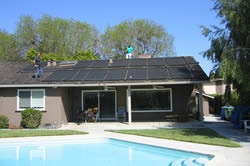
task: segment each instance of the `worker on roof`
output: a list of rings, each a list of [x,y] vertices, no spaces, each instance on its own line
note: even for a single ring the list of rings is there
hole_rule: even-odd
[[[37,56],[35,56],[33,63],[33,64],[35,68],[36,73],[35,71],[35,77],[36,79],[40,77],[42,77],[43,73],[41,66],[40,55],[40,53],[38,53]]]
[[[126,59],[131,59],[132,57],[133,51],[133,47],[131,47],[130,44],[127,48],[126,53]]]

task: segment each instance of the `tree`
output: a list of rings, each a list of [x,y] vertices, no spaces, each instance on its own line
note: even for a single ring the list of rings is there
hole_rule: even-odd
[[[214,0],[214,6],[213,10],[217,11],[217,16],[222,19],[222,24],[226,28],[220,28],[213,26],[211,31],[211,28],[202,27],[203,31],[203,35],[210,38],[209,39],[211,42],[211,46],[208,50],[204,52],[203,56],[206,57],[216,63],[215,70],[219,71],[226,81],[228,83],[236,83],[240,98],[241,103],[250,103],[250,39],[250,0]]]
[[[68,56],[67,58],[63,58],[63,57],[57,54],[51,53],[45,54],[47,53],[43,53],[40,58],[43,62],[51,61],[55,61],[72,60],[90,60],[99,59],[99,57],[95,56],[93,52],[89,50],[87,51],[78,52],[77,50],[73,56]],[[38,53],[38,52],[40,52],[33,47],[27,51],[26,57],[26,61],[31,62],[33,62],[34,58]]]
[[[22,16],[21,18],[20,16],[20,20],[17,24],[17,29],[15,33],[15,37],[18,45],[18,50],[19,50],[21,55],[24,56],[25,56],[27,51],[32,47],[37,47],[39,43],[38,44],[37,28],[37,24],[33,18],[31,17],[33,16]]]
[[[93,52],[89,50],[88,51],[84,51],[80,52],[76,51],[78,52],[75,52],[74,56],[71,57],[71,60],[95,60],[100,59],[96,56],[95,56]]]
[[[86,51],[95,52],[95,51],[99,44],[99,33],[96,27],[90,25],[86,23],[82,23],[78,21],[75,21],[71,20],[70,23],[70,28],[66,36],[65,35],[65,40],[68,41],[69,51],[70,49],[70,54],[74,56],[75,52],[79,52]]]
[[[152,56],[153,57],[162,56],[175,55],[174,51],[173,50],[173,36],[169,35],[165,30],[163,26],[159,25],[158,26],[155,22],[148,20],[135,20],[132,25],[133,27],[132,31],[133,39],[134,43],[135,41],[135,50],[137,50],[137,54],[139,55],[148,54]]]
[[[61,55],[64,59],[68,55],[68,51],[66,47],[65,36],[68,32],[69,26],[69,24],[67,20],[64,20],[59,18],[55,18],[55,19],[47,15],[44,15],[38,22],[38,26],[37,30],[39,38],[39,50],[44,53],[52,53]]]
[[[108,27],[104,34],[102,36],[102,43],[101,47],[102,51],[102,55],[106,58],[107,57],[116,57],[116,58],[124,56],[126,47],[130,44],[134,49],[134,54],[137,55],[149,54],[153,57],[166,56],[171,55],[175,55],[175,52],[173,50],[173,36],[169,35],[162,26],[158,25],[154,22],[149,20],[136,20],[134,21],[125,21],[113,27]]]
[[[95,41],[96,41],[98,36],[98,32],[96,28],[88,24],[79,22],[78,21],[59,19],[61,18],[53,18],[49,16],[45,15],[39,20],[38,27],[38,33],[40,42],[39,49],[42,52],[48,53],[52,53],[60,55],[65,59],[66,59],[70,58],[67,56],[72,56],[74,55],[76,51],[90,50],[92,51],[95,49],[96,45]]]
[[[33,62],[34,58],[39,52],[38,50],[37,50],[33,47],[27,51],[25,59],[27,60],[25,61],[32,62]]]
[[[39,52],[43,54],[44,59],[50,59],[63,60],[72,59],[76,52],[83,52],[87,51],[94,52],[98,46],[99,38],[99,33],[95,27],[90,25],[86,23],[82,23],[78,21],[55,18],[47,15],[43,15],[39,20],[35,20],[30,16],[25,16],[21,17],[17,25],[18,25],[17,30],[15,34],[16,41],[18,42],[18,49],[24,57],[26,55],[27,60],[33,59],[31,55],[27,55],[28,51],[34,49]]]
[[[22,59],[22,58],[18,52],[17,45],[14,35],[11,35],[4,31],[0,30],[0,61],[21,61]]]

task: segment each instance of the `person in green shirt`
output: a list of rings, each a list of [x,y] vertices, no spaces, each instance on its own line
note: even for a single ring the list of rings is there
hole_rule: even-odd
[[[133,47],[131,47],[130,44],[127,48],[126,55],[126,59],[131,59],[132,57],[133,51]]]

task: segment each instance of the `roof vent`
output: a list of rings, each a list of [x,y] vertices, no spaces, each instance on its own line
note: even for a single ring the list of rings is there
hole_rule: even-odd
[[[109,60],[110,65],[111,64],[113,63],[113,59],[111,57]]]
[[[59,63],[59,66],[73,66],[77,64],[77,61],[63,61]]]
[[[47,64],[47,66],[56,66],[56,61],[48,61]]]
[[[150,58],[152,57],[148,54],[144,54],[142,55],[138,55],[138,58]]]

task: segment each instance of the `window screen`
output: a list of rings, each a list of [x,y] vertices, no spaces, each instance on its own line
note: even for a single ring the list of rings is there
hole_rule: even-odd
[[[29,91],[19,91],[19,108],[24,109],[26,108],[30,108],[31,102],[30,98],[31,96],[31,92]]]
[[[18,104],[17,108],[20,110],[22,110],[27,108],[44,109],[45,109],[45,91],[42,89],[34,89],[32,90],[18,90]]]

